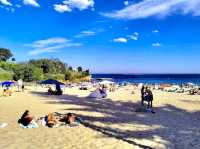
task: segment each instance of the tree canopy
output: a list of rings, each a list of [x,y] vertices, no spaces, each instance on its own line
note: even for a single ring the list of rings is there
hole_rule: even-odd
[[[12,57],[13,55],[9,49],[5,48],[0,48],[0,61],[6,61]]]
[[[53,59],[49,59],[45,58],[41,59],[36,59],[38,60],[33,59],[27,62],[19,63],[14,62],[16,58],[12,58],[11,61],[6,61],[13,56],[9,49],[1,48],[0,49],[0,58],[1,56],[0,63],[0,70],[5,73],[0,73],[0,79],[2,80],[6,80],[13,79],[17,81],[17,80],[22,79],[27,82],[43,80],[44,79],[55,79],[63,81],[68,80],[66,81],[80,80],[83,78],[90,76],[89,71],[88,69],[84,71],[82,67],[80,65],[77,69],[77,71],[70,66],[70,67],[65,63],[60,60],[55,58]]]

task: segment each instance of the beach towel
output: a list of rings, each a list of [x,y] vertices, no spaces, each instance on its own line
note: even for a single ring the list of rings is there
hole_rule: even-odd
[[[33,120],[32,120],[29,125],[25,126],[21,124],[20,123],[20,127],[25,128],[38,128],[39,127],[37,123]]]

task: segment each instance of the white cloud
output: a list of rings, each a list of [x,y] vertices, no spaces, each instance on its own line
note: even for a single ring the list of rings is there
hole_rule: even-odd
[[[162,17],[168,16],[174,14],[180,14],[184,15],[186,14],[190,14],[194,16],[200,16],[200,0],[144,0],[130,5],[129,5],[122,9],[114,12],[104,13],[102,14],[105,16],[120,19],[138,19],[145,18],[153,16]]]
[[[124,1],[124,5],[127,6],[129,5],[129,1]]]
[[[69,40],[64,38],[56,37],[54,38],[49,38],[44,40],[40,40],[36,41],[32,44],[31,45],[36,48],[42,48],[48,46],[50,46],[56,44],[60,44],[64,43],[69,42]]]
[[[0,5],[0,9],[1,8],[9,12],[13,12],[11,13],[15,12],[15,9],[11,7],[3,6],[5,5]]]
[[[0,3],[4,5],[11,6],[13,5],[7,0],[0,0]]]
[[[63,8],[64,9],[66,10],[64,11],[59,11],[55,9],[56,11],[61,12],[69,11],[67,12],[69,12],[73,10],[74,9],[79,9],[80,11],[90,8],[94,11],[94,0],[65,0],[61,3],[63,4],[55,4],[54,7],[55,8],[55,6],[59,7],[58,6]]]
[[[14,5],[18,8],[21,8],[22,6],[18,4]]]
[[[127,39],[122,37],[117,38],[113,39],[114,42],[123,43],[127,43]]]
[[[94,1],[92,0],[67,0],[63,1],[63,3],[71,7],[72,8],[78,8],[79,10],[83,10],[88,8],[91,7],[93,8],[94,6]]]
[[[23,3],[26,5],[30,5],[36,7],[40,7],[39,2],[38,4],[37,0],[23,0]]]
[[[157,30],[153,30],[152,33],[159,33],[159,30],[155,29]]]
[[[163,46],[158,42],[154,43],[151,45],[154,47],[158,47]]]
[[[128,35],[127,37],[131,39],[132,40],[133,40],[137,41],[139,38],[139,33],[138,32],[134,32],[133,35]]]
[[[73,9],[69,8],[69,6],[62,4],[55,4],[54,6],[54,10],[56,10],[58,12],[62,13],[67,12],[71,12],[72,10]]]
[[[136,36],[139,36],[139,33],[138,32],[134,32],[135,37]]]
[[[129,38],[133,40],[138,40],[139,37],[134,35],[128,35]]]
[[[79,33],[79,34],[74,37],[78,38],[86,37],[91,36],[95,36],[96,34],[96,32],[88,30],[84,31],[83,31]]]
[[[57,37],[55,38],[50,38],[42,40],[39,40],[34,42],[30,44],[26,44],[25,46],[28,46],[32,48],[32,49],[29,53],[29,55],[37,55],[45,53],[49,53],[58,52],[59,48],[60,49],[71,47],[75,47],[83,45],[79,43],[74,43],[71,41],[65,38]]]

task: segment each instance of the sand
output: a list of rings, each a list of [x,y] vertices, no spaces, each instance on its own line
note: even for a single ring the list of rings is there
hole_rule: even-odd
[[[9,125],[4,128],[0,128],[0,149],[130,149],[149,148],[164,149],[168,148],[173,149],[197,149],[200,145],[200,96],[196,95],[193,96],[184,94],[161,92],[163,91],[153,91],[154,95],[154,100],[153,104],[156,114],[149,113],[135,112],[136,109],[140,107],[140,91],[130,86],[121,88],[117,91],[109,94],[107,99],[93,99],[87,98],[91,90],[89,91],[81,91],[77,88],[65,89],[65,94],[61,96],[49,96],[44,94],[47,89],[39,87],[28,87],[23,93],[14,91],[12,97],[0,97],[0,124],[5,122]],[[50,112],[56,112],[64,113],[73,112],[80,116],[88,125],[86,126],[80,125],[76,127],[63,126],[58,128],[48,128],[44,127],[39,124],[40,127],[36,129],[21,129],[17,123],[17,120],[26,109],[29,109],[36,118],[43,116]],[[131,94],[134,89],[135,94]]]

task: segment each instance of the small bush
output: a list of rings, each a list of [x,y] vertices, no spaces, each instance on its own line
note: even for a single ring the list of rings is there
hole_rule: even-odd
[[[12,80],[13,74],[5,72],[4,73],[0,73],[0,80],[3,81],[8,80]]]

